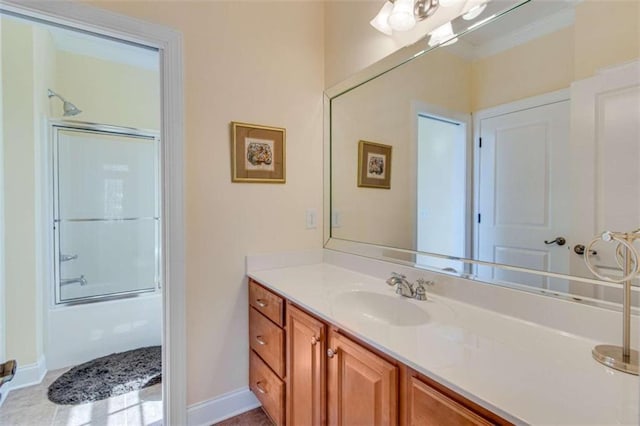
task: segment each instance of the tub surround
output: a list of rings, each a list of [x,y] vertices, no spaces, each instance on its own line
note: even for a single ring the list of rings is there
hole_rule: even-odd
[[[637,424],[639,419],[639,393],[637,377],[619,372],[601,365],[591,358],[591,348],[603,342],[599,337],[608,336],[607,342],[616,342],[619,325],[618,313],[478,283],[443,275],[402,267],[393,264],[325,250],[247,257],[247,271],[249,276],[328,323],[332,323],[368,344],[489,410],[517,424]],[[425,310],[429,319],[422,325],[400,326],[389,325],[362,315],[345,301],[359,291],[395,297],[394,290],[383,282],[392,269],[421,275],[438,283],[430,293],[430,300],[424,302],[406,298],[400,300]],[[451,296],[470,293],[481,306],[475,306],[463,297],[458,301]],[[599,328],[583,334],[582,322],[600,324]],[[570,318],[562,314],[563,307],[579,318]],[[522,312],[519,319],[510,313],[519,308]],[[473,287],[483,287],[484,292],[472,291]],[[540,321],[532,320],[536,313]]]
[[[160,345],[162,341],[162,295],[157,293],[134,297],[86,304],[62,306],[49,309],[46,315],[48,331],[45,336],[45,354],[47,370],[53,370],[80,364],[96,358],[117,352],[121,352],[141,347]],[[64,333],[54,332],[65,329]]]

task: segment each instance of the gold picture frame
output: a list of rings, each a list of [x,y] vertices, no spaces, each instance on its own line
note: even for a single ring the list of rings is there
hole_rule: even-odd
[[[232,182],[257,183],[286,183],[286,129],[282,128],[238,122],[231,122],[231,134],[232,144],[231,148],[232,166]]]
[[[360,139],[358,153],[358,187],[390,189],[392,146],[361,140]]]

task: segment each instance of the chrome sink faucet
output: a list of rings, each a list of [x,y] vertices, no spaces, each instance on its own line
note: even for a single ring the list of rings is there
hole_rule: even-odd
[[[410,283],[406,279],[405,275],[394,272],[392,272],[392,276],[385,282],[390,286],[396,285],[396,294],[399,294],[405,297],[414,297],[414,291]]]
[[[392,272],[392,276],[385,282],[390,286],[396,286],[396,294],[398,294],[405,297],[414,298],[418,300],[427,300],[426,291],[425,286],[435,285],[433,281],[428,281],[421,278],[417,280],[416,284],[412,284],[407,280],[405,275],[394,272]]]

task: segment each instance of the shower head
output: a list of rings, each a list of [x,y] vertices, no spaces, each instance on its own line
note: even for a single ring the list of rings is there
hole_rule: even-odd
[[[74,116],[80,114],[83,110],[78,109],[74,104],[68,101],[61,96],[50,89],[49,88],[47,93],[49,98],[54,97],[54,96],[60,99],[63,103],[63,112],[64,110],[63,116]]]

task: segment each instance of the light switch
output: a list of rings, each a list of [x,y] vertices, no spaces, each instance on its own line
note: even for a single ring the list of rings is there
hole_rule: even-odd
[[[309,229],[313,229],[317,228],[317,210],[312,208],[313,209],[307,209],[306,212],[306,228]]]
[[[332,218],[331,223],[332,228],[340,228],[341,226],[341,215],[340,211],[336,210],[333,210],[332,214]]]

